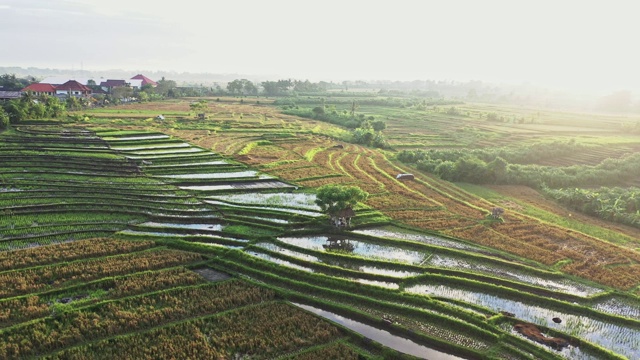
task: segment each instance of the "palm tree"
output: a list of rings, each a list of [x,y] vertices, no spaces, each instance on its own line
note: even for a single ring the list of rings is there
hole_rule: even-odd
[[[30,104],[34,102],[36,99],[35,94],[31,91],[25,91],[27,92],[23,92],[21,98],[21,102]]]

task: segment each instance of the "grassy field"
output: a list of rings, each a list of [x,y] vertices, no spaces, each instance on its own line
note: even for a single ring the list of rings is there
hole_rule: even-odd
[[[463,148],[533,142],[572,136],[596,149],[638,146],[633,137],[610,128],[619,118],[590,116],[584,119],[591,123],[608,122],[601,132],[575,127],[580,115],[473,104],[456,105],[459,115],[447,114],[448,105],[422,109],[361,106],[358,111],[385,119],[392,149],[380,150],[350,143],[350,131],[326,123],[282,114],[264,98],[209,100],[208,120],[199,120],[189,113],[189,99],[88,110],[86,120],[62,123],[26,123],[0,134],[0,212],[0,278],[4,311],[0,319],[4,342],[0,357],[85,358],[123,348],[132,358],[171,357],[222,357],[254,355],[260,358],[403,358],[376,334],[380,329],[423,348],[412,355],[424,358],[427,350],[473,359],[638,358],[640,331],[640,230],[572,213],[525,187],[485,187],[447,182],[396,161],[396,151],[403,148]],[[335,233],[314,203],[314,188],[326,184],[358,185],[371,194],[366,203],[357,206],[352,230]],[[534,343],[512,329],[521,322],[535,323],[546,335],[572,344],[556,352],[538,337]],[[493,123],[479,117],[490,112],[526,117],[524,123]],[[503,222],[491,221],[487,216],[495,205],[506,209]],[[323,246],[337,239],[353,245],[340,251]],[[618,154],[614,150],[583,158],[587,163]],[[397,173],[415,173],[415,180],[397,180]],[[291,324],[306,324],[295,332]]]

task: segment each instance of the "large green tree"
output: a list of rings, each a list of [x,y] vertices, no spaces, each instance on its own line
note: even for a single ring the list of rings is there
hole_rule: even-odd
[[[173,80],[166,80],[163,76],[162,79],[157,82],[157,86],[154,88],[155,93],[163,97],[174,97],[178,94],[177,87],[177,83]]]
[[[258,90],[256,86],[250,81],[246,79],[237,79],[232,81],[227,84],[227,89],[230,93],[234,94],[245,95],[256,95]]]
[[[237,79],[232,81],[227,84],[227,89],[230,93],[235,94],[241,94],[243,89],[243,81],[239,79]]]
[[[328,184],[319,188],[316,194],[316,204],[326,213],[331,217],[332,221],[335,220],[342,211],[348,208],[352,208],[359,202],[366,200],[369,194],[356,186],[345,186]]]
[[[0,88],[5,91],[19,91],[35,81],[33,78],[29,79],[17,78],[15,74],[4,74],[0,76]]]
[[[263,88],[264,94],[267,96],[274,96],[278,94],[278,89],[277,82],[273,81],[267,81],[260,83]]]

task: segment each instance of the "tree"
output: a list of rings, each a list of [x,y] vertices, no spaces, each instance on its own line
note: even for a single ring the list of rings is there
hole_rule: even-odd
[[[115,99],[120,100],[129,98],[133,96],[133,90],[131,87],[127,86],[117,86],[119,87],[114,87],[112,90],[112,97]]]
[[[58,98],[53,96],[44,95],[40,97],[40,101],[44,103],[47,109],[47,115],[51,117],[56,118],[60,116],[65,111],[64,105],[60,102]]]
[[[239,94],[243,95],[247,94],[256,95],[258,90],[256,86],[250,81],[246,79],[235,79],[227,84],[227,89],[230,93],[235,94]]]
[[[355,113],[358,108],[359,108],[359,104],[354,100],[353,99],[351,106],[350,113],[351,117],[355,117]]]
[[[312,111],[315,115],[316,119],[319,116],[324,115],[325,113],[324,107],[317,106],[319,107],[313,107]]]
[[[17,99],[15,99],[10,101],[5,105],[4,109],[9,117],[10,123],[14,124],[20,122],[28,117],[28,109],[25,108],[25,103],[24,103]]]
[[[277,83],[277,87],[280,93],[286,93],[293,85],[293,83],[291,79],[286,79],[288,80],[278,80]]]
[[[332,221],[335,221],[340,213],[348,208],[353,208],[358,202],[366,200],[369,194],[356,186],[349,186],[333,185],[329,184],[319,188],[316,194],[316,203],[323,211],[329,215]]]
[[[20,97],[21,102],[28,104],[32,104],[36,98],[35,94],[31,91],[27,91],[22,93],[21,98]]]
[[[68,110],[76,110],[80,108],[81,107],[81,103],[79,99],[77,97],[71,96],[67,98],[66,102],[66,106]]]
[[[377,120],[370,123],[374,131],[379,132],[380,132],[386,129],[386,124],[384,121],[380,120]]]
[[[9,116],[1,106],[0,109],[0,130],[8,127],[10,121],[9,120]]]
[[[5,91],[19,91],[36,80],[32,81],[27,79],[17,78],[15,74],[4,74],[0,76],[0,88]]]
[[[243,85],[243,84],[242,80],[238,79],[232,81],[227,84],[227,89],[230,93],[234,94],[238,94],[242,93]]]
[[[245,79],[242,79],[243,83],[243,90],[244,94],[247,94],[256,95],[258,90],[257,91],[257,87],[250,81]]]
[[[155,93],[156,93],[164,97],[170,96],[175,94],[175,90],[177,86],[176,82],[172,80],[166,80],[163,76],[162,79],[157,82],[157,85],[155,89],[154,88]]]
[[[261,85],[266,96],[274,96],[278,94],[278,87],[276,82],[272,81],[266,81],[261,83]]]

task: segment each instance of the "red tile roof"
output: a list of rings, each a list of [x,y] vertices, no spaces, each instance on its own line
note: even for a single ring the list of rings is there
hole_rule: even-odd
[[[29,91],[42,93],[43,92],[48,92],[55,93],[56,89],[56,87],[51,84],[45,83],[35,83],[28,86],[21,90],[22,91],[24,92]]]
[[[142,80],[142,84],[143,86],[148,84],[154,86],[158,85],[157,84],[156,82],[152,80],[141,74],[139,74],[131,78],[132,79]]]
[[[89,87],[85,86],[74,80],[70,80],[65,83],[56,87],[56,90],[75,91],[87,92],[91,93],[91,89]]]

